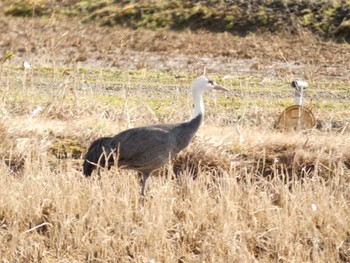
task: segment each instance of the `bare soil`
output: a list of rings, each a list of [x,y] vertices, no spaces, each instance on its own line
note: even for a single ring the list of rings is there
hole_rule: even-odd
[[[234,36],[228,33],[190,32],[135,30],[117,27],[98,27],[94,24],[82,25],[76,20],[53,16],[49,18],[9,18],[0,13],[0,55],[8,50],[16,54],[14,58],[19,64],[26,60],[32,63],[63,65],[69,65],[79,63],[85,66],[98,67],[113,67],[125,69],[154,69],[164,71],[202,73],[205,68],[207,72],[225,75],[248,74],[310,79],[321,78],[334,78],[344,80],[350,80],[350,51],[349,44],[341,44],[330,41],[321,41],[312,34],[305,31],[296,36],[285,33],[274,35],[269,33],[258,35],[254,34],[243,37]]]

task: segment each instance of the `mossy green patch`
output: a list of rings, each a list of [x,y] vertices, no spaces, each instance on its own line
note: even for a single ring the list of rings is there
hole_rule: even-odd
[[[84,151],[84,147],[77,141],[73,139],[65,138],[61,138],[63,139],[57,139],[53,144],[50,149],[51,154],[53,154],[56,158],[61,159],[71,158],[75,159],[79,159]]]

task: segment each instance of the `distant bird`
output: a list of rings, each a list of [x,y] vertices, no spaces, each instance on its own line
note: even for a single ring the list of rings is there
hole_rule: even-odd
[[[204,112],[204,106],[202,98],[203,92],[214,89],[228,91],[224,87],[217,85],[211,80],[204,76],[201,76],[193,81],[191,90],[194,101],[194,111],[190,120],[186,122],[175,124],[167,124],[153,125],[129,129],[122,132],[112,137],[103,137],[94,141],[89,148],[83,164],[83,173],[88,178],[96,168],[101,167],[108,167],[108,169],[116,163],[119,168],[136,170],[142,173],[142,185],[141,194],[145,195],[145,188],[147,179],[152,172],[166,163],[169,159],[188,146],[200,126]],[[117,162],[115,162],[114,158],[118,158]]]
[[[24,70],[27,70],[31,68],[31,65],[28,63],[30,62],[24,61],[22,65]]]

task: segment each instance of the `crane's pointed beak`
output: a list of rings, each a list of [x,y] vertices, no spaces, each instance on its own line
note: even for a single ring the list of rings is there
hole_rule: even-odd
[[[228,89],[223,87],[224,86],[219,85],[215,85],[213,89],[215,90],[228,91],[230,91]]]

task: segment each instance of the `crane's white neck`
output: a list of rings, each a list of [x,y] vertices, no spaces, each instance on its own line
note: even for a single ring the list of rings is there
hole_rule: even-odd
[[[197,90],[196,91],[192,91],[192,95],[194,100],[194,111],[192,116],[190,120],[195,119],[193,118],[197,117],[200,113],[203,117],[204,113],[204,106],[202,98],[202,92]]]

